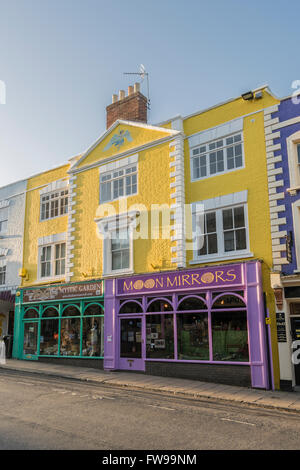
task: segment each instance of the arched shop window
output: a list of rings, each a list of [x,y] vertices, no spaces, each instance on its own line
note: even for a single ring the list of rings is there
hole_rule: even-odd
[[[33,308],[32,308],[25,310],[24,317],[22,318],[27,319],[32,319],[39,318],[39,314],[37,310]]]
[[[143,311],[142,307],[138,302],[134,301],[130,301],[128,302],[123,303],[119,311],[120,314],[141,313],[143,313]]]
[[[169,301],[162,298],[163,299],[156,299],[152,301],[148,304],[147,311],[148,312],[162,312],[173,311],[173,307],[171,303]]]
[[[248,339],[247,311],[244,301],[236,295],[230,294],[225,294],[216,298],[212,306],[211,316],[212,330],[213,361],[245,362],[249,362]]]
[[[194,297],[188,296],[190,297],[186,297],[182,300],[180,302],[178,306],[178,310],[182,311],[193,310],[207,310],[207,306],[203,299],[198,297]]]
[[[104,337],[103,339],[104,331],[104,312],[103,307],[98,304],[89,304],[86,308],[84,312],[84,316],[82,322],[82,356],[97,357],[104,357]]]
[[[58,315],[58,308],[52,307],[48,307],[46,308],[45,308],[42,314],[42,318],[49,317],[57,317]]]
[[[95,316],[104,314],[104,310],[102,305],[96,304],[88,304],[85,309],[84,311],[84,315]]]
[[[213,304],[212,305],[212,309],[237,308],[245,308],[246,306],[244,302],[239,296],[231,294],[224,294],[215,299]]]
[[[44,310],[41,320],[40,339],[40,355],[50,355],[50,356],[58,354],[58,337],[59,327],[58,310],[53,307],[49,307]]]
[[[72,304],[73,305],[66,306],[63,308],[63,312],[62,315],[66,317],[80,316],[80,307]]]
[[[65,307],[63,311],[63,317],[69,317],[67,318],[62,318],[61,321],[60,349],[60,355],[65,356],[80,356],[80,331],[81,327],[80,312],[79,308],[75,305],[70,305]]]

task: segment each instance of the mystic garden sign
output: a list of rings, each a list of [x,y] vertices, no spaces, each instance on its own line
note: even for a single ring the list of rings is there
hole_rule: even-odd
[[[23,290],[23,303],[56,300],[67,300],[75,298],[81,298],[103,296],[103,281],[99,281],[92,282],[86,283],[79,283],[60,285],[47,286],[38,288],[26,289]]]

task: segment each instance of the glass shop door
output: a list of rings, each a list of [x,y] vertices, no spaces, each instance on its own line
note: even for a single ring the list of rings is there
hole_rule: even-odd
[[[38,341],[38,328],[39,324],[38,321],[32,321],[28,322],[24,322],[23,346],[23,358],[26,359],[37,359]]]
[[[143,318],[141,317],[120,318],[120,347],[119,368],[125,370],[130,370],[143,371],[145,370],[143,329]]]

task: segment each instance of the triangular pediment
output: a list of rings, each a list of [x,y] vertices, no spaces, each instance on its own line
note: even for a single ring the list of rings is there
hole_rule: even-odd
[[[177,135],[179,132],[175,130],[128,121],[118,120],[86,151],[72,167],[72,171],[84,168],[115,156],[137,151],[148,145],[156,142],[159,143],[164,140]]]

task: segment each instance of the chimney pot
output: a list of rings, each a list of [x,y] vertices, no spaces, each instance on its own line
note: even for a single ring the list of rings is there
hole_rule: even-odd
[[[132,86],[128,86],[128,95],[129,97],[132,93],[133,94],[134,91],[134,87]]]
[[[125,91],[123,90],[119,90],[119,100],[121,100],[125,98]]]
[[[134,93],[141,91],[140,90],[140,83],[136,82],[134,85]]]
[[[118,101],[118,95],[117,94],[113,94],[112,97],[112,103],[114,103]]]

